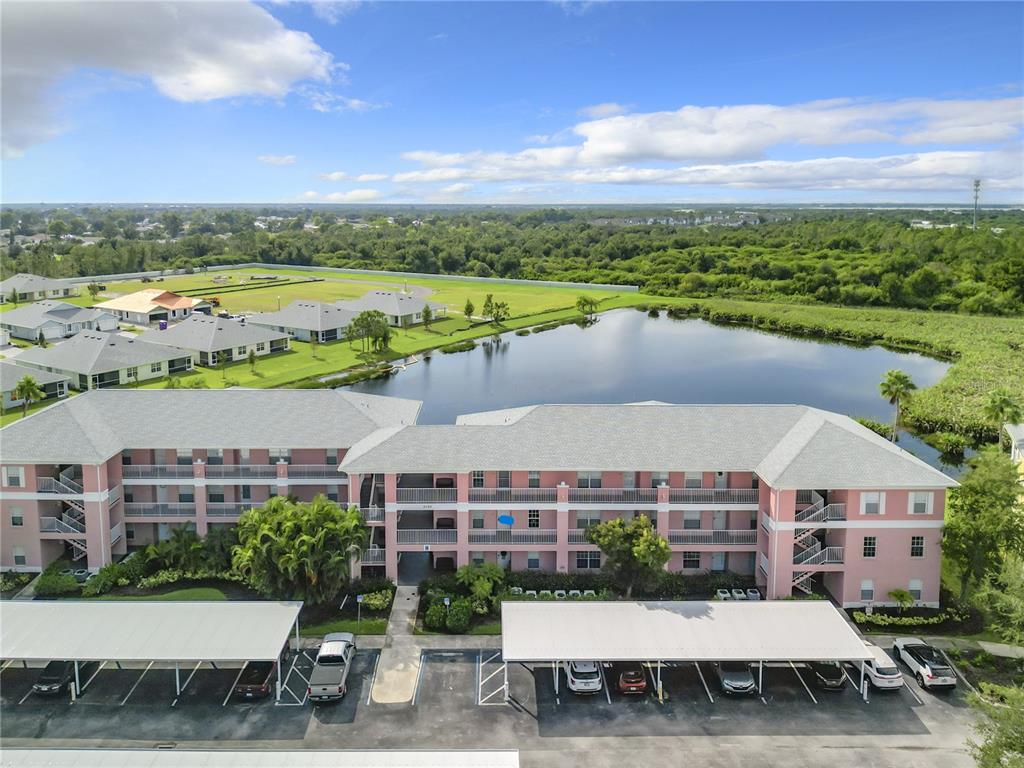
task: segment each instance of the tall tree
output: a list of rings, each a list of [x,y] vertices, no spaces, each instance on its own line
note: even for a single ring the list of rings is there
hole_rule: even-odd
[[[969,739],[970,750],[978,768],[1022,768],[1024,764],[1024,686],[1003,686],[982,682],[978,693],[970,695],[970,704],[981,716],[975,724],[974,729],[980,740]]]
[[[1019,646],[1024,645],[1024,557],[1014,553],[1008,553],[1004,559],[999,573],[986,581],[975,595],[975,602],[986,614],[989,626],[1007,643]]]
[[[628,520],[617,518],[587,528],[587,541],[599,548],[606,558],[604,567],[624,590],[627,598],[631,597],[634,588],[646,584],[661,572],[671,555],[670,547],[667,541],[659,535],[650,520],[645,514]]]
[[[486,294],[482,309],[483,315],[485,319],[493,319],[494,298],[492,294]]]
[[[970,463],[970,468],[961,479],[961,485],[951,491],[943,536],[943,553],[955,563],[960,571],[960,595],[965,596],[970,586],[999,571],[1004,557],[1010,553],[1024,555],[1024,504],[1022,500],[1019,469],[1010,458],[993,446],[980,452]]]
[[[16,306],[19,304],[19,296],[18,291],[13,287],[8,297],[9,302]]]
[[[33,403],[41,400],[45,398],[45,393],[40,387],[34,377],[30,375],[26,375],[17,382],[12,393],[15,399],[22,401],[23,417],[27,415],[28,407]]]
[[[592,297],[582,294],[578,296],[575,304],[577,311],[588,317],[592,316],[595,312],[597,307],[597,301]]]
[[[472,318],[475,308],[473,302],[468,298],[464,307],[464,314],[469,324],[472,324]]]
[[[425,303],[423,311],[421,316],[423,325],[426,330],[429,330],[429,326],[433,319],[433,312],[429,305]]]
[[[879,386],[881,395],[888,400],[890,404],[894,405],[895,409],[892,427],[891,440],[895,443],[897,430],[901,416],[901,405],[917,387],[909,375],[899,369],[893,369],[888,371]]]
[[[37,339],[37,343],[39,347],[44,348],[48,347],[48,342],[42,330],[40,330]]]
[[[983,409],[983,414],[989,421],[994,422],[1002,441],[1002,424],[1018,424],[1024,422],[1024,409],[1007,388],[1000,388],[991,392]]]

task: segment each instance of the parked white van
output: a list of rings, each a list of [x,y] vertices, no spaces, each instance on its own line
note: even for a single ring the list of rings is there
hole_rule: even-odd
[[[865,673],[872,686],[879,689],[895,689],[901,687],[905,684],[904,678],[895,661],[881,648],[865,640],[865,645],[872,657],[871,659],[864,662]]]

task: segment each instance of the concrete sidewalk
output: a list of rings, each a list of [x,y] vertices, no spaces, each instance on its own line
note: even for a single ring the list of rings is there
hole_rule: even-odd
[[[394,704],[411,702],[419,673],[421,650],[414,632],[419,599],[417,587],[398,586],[396,592],[371,694],[374,702],[384,704]]]
[[[941,636],[930,636],[918,635],[912,632],[908,632],[901,635],[892,635],[870,634],[865,636],[877,645],[887,648],[891,648],[896,637],[920,637],[927,643],[944,650],[966,650],[985,651],[995,656],[1007,658],[1019,658],[1024,659],[1024,647],[986,641],[980,641],[964,638]]]

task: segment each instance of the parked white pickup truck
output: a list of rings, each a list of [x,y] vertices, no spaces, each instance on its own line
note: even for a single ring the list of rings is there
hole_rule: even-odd
[[[948,661],[942,653],[935,648],[926,644],[922,639],[912,638],[895,638],[894,643],[894,652],[897,656],[910,670],[915,677],[919,685],[924,688],[945,687],[956,687],[956,676]]]
[[[312,702],[339,700],[346,694],[346,683],[356,649],[355,636],[350,632],[326,634],[318,653],[309,681],[307,693]]]

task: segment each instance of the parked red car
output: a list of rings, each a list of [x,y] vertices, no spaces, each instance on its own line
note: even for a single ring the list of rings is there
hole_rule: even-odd
[[[647,687],[647,679],[642,667],[638,664],[628,666],[620,672],[618,680],[618,691],[623,694],[629,695],[646,693]]]

